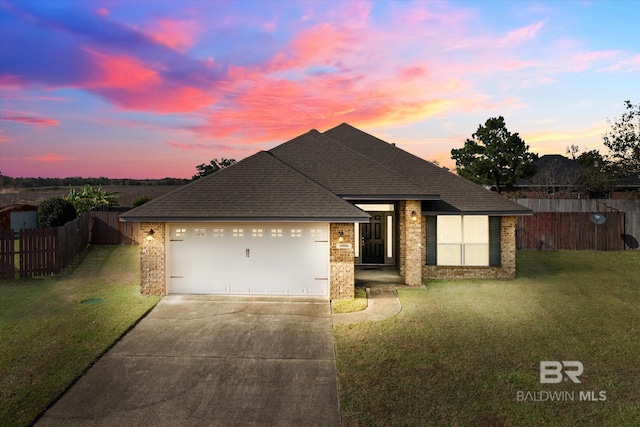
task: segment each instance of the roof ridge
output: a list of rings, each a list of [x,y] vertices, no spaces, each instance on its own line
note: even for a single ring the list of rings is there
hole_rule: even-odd
[[[354,205],[348,202],[344,199],[336,194],[320,183],[289,165],[280,159],[269,150],[267,151],[261,151],[261,153],[265,153],[272,159],[286,168],[310,182],[314,184],[330,195],[334,198],[338,199],[345,203],[347,203],[359,209]]]
[[[454,181],[456,186],[458,185],[470,189],[487,191],[491,193],[484,196],[489,197],[497,197],[517,205],[518,204],[494,192],[491,192],[481,185],[472,182],[455,173],[440,167],[424,159],[393,144],[352,126],[346,123],[340,125],[324,132],[337,132],[340,136],[340,129],[347,129],[352,132],[365,135],[377,143],[382,144],[385,148],[396,149],[404,156],[408,156],[423,163],[426,167],[431,169],[433,174],[441,179],[450,179]],[[424,183],[420,179],[420,175],[412,175],[402,174],[403,178],[407,181],[424,189]],[[449,195],[441,190],[438,195],[441,200],[449,199]],[[365,153],[360,153],[367,158],[384,167],[384,165],[378,161],[369,157]],[[351,135],[346,137],[345,141],[347,141],[355,136]],[[341,145],[347,145],[347,142]]]
[[[380,162],[353,148],[347,145],[336,139],[329,136],[324,133],[320,133],[325,137],[337,143],[343,147],[374,163],[388,171],[396,176],[409,183],[413,186],[419,185],[419,183],[413,180],[407,178],[393,169]],[[394,144],[389,143],[374,136],[369,134],[366,134],[376,139],[387,146],[398,149],[408,154],[413,155],[401,149]],[[346,123],[343,123],[335,128],[345,125],[364,133],[366,133]],[[422,191],[422,188],[416,187],[417,190]],[[423,161],[425,160],[415,156],[413,156]],[[436,195],[440,198],[440,193]]]

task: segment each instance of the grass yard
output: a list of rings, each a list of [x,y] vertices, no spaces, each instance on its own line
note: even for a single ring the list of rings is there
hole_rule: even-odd
[[[159,301],[158,297],[139,296],[139,258],[137,246],[93,246],[84,251],[76,262],[62,274],[41,279],[23,279],[0,282],[0,425],[22,426],[28,425],[104,352]],[[90,299],[102,301],[96,304],[81,304]]]
[[[366,289],[362,287],[356,287],[354,293],[354,299],[343,299],[335,300],[331,301],[332,314],[347,313],[361,311],[367,308],[368,302],[366,293]]]
[[[605,426],[640,426],[640,252],[575,252],[518,252],[518,279],[511,281],[472,280],[427,282],[426,289],[398,291],[403,308],[399,315],[384,321],[334,326],[343,426],[399,425],[472,426],[590,425]],[[580,385],[567,380],[557,384],[540,384],[540,361],[580,361],[584,367]],[[604,395],[605,401],[586,401],[586,395],[599,399]],[[541,392],[556,392],[556,401]]]

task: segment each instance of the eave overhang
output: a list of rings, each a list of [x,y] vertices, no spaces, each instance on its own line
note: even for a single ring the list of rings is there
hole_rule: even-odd
[[[360,194],[339,194],[339,196],[345,200],[352,201],[404,201],[408,200],[429,201],[436,201],[440,200],[440,195],[408,194],[410,195],[404,194],[399,195],[397,194],[376,194],[372,195]]]
[[[371,216],[367,214],[366,217],[307,217],[303,218],[297,217],[136,217],[120,218],[120,222],[153,222],[176,223],[269,223],[304,223],[317,222],[340,223],[368,223]]]

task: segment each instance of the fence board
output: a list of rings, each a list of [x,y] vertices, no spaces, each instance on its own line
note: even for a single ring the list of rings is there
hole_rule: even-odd
[[[619,234],[624,244],[623,249],[640,249],[640,200],[597,199],[515,199],[518,203],[531,209],[535,212],[576,212],[593,213],[624,212],[624,230]]]
[[[0,230],[0,279],[13,279],[15,276],[15,236],[13,230]]]
[[[89,241],[89,215],[85,214],[75,220],[57,228],[58,250],[58,255],[61,266],[60,270],[71,263],[75,259],[79,252],[87,246]]]
[[[597,247],[595,237],[596,231],[596,225],[590,221],[590,212],[536,212],[531,216],[518,217],[516,236],[516,245],[519,250],[593,250]],[[626,247],[623,239],[625,223],[625,214],[621,212],[608,212],[603,214],[606,218],[606,223],[598,226],[597,249],[607,251],[622,250]]]
[[[624,238],[626,249],[636,250],[640,248],[640,211],[635,211],[631,212],[625,212],[625,227]]]
[[[57,244],[57,232],[56,228],[48,228],[46,229],[20,230],[19,234],[20,248],[20,277],[30,277],[39,276],[57,273],[60,266],[56,252]]]
[[[138,244],[137,239],[139,227],[139,223],[134,223],[120,222],[119,219],[121,212],[117,211],[92,211],[90,214],[90,240],[91,244],[96,244],[115,245],[119,244],[124,245],[133,245]]]

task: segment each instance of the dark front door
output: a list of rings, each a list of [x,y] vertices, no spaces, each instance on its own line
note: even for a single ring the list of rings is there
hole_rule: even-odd
[[[384,215],[377,212],[370,212],[371,216],[370,222],[362,224],[362,263],[369,264],[384,264]]]

